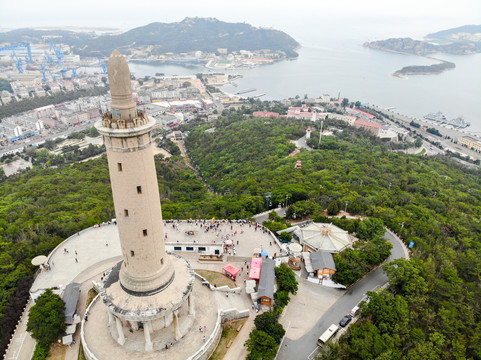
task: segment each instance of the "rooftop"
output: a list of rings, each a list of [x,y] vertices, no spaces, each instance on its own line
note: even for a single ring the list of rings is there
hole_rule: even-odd
[[[274,295],[275,277],[275,261],[271,259],[265,258],[262,261],[262,266],[258,289],[258,297],[267,297],[273,299]]]
[[[343,230],[333,224],[314,223],[294,231],[294,233],[298,236],[300,243],[318,251],[325,251],[335,253],[339,252],[351,245],[352,242],[347,231]]]
[[[331,253],[323,251],[316,251],[318,252],[314,252],[310,253],[312,267],[315,271],[316,270],[327,268],[329,269],[336,270],[335,262],[334,261]]]

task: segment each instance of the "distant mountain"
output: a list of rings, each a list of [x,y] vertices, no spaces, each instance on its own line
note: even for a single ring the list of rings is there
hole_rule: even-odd
[[[63,43],[73,46],[81,46],[92,39],[93,35],[88,33],[68,31],[66,30],[37,30],[26,28],[18,29],[7,32],[0,33],[0,43],[11,43],[24,42],[39,43],[47,41],[50,37],[55,44],[59,41],[56,37],[61,37]]]
[[[460,55],[472,54],[481,52],[481,25],[468,25],[460,27],[441,31],[436,33],[430,34],[426,36],[426,41],[414,40],[410,38],[392,38],[384,40],[369,42],[365,42],[363,46],[382,50],[400,52],[418,55],[425,55],[439,52]]]
[[[68,31],[43,31],[28,29],[14,30],[0,35],[0,42],[37,41],[42,40],[42,35],[62,35],[62,42],[71,45],[75,53],[86,56],[108,56],[115,49],[121,49],[125,53],[135,48],[149,47],[152,54],[160,54],[169,52],[178,53],[196,51],[214,52],[219,48],[226,48],[230,51],[267,49],[284,51],[288,57],[297,57],[295,50],[300,44],[287,34],[281,31],[270,29],[257,28],[245,23],[228,23],[212,18],[186,18],[182,21],[175,23],[154,23],[133,29],[119,35],[111,35],[97,36],[85,33],[76,33]]]
[[[410,38],[389,38],[391,39],[367,42],[362,46],[381,50],[407,53],[417,55],[426,55],[436,53],[445,53],[463,55],[472,54],[481,52],[481,42],[467,41],[461,41],[439,44],[435,44],[425,41],[414,40]]]
[[[467,41],[481,42],[481,25],[465,25],[463,26],[449,29],[429,34],[424,38],[427,40],[434,40],[440,42]]]

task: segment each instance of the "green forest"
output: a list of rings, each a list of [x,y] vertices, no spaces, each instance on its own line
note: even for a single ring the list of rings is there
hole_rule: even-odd
[[[387,145],[372,143],[366,134],[348,128],[325,141],[320,150],[303,151],[292,157],[286,156],[293,148],[289,140],[295,139],[304,133],[308,124],[297,121],[256,119],[243,120],[240,115],[233,115],[217,124],[214,133],[205,133],[206,126],[192,129],[186,141],[190,157],[207,183],[217,191],[241,196],[261,196],[271,192],[271,208],[284,201],[311,204],[303,207],[305,216],[319,216],[318,212],[333,206],[341,207],[348,201],[347,212],[377,218],[400,235],[406,243],[415,242],[411,261],[399,260],[396,266],[388,264],[386,270],[391,279],[391,286],[379,294],[371,295],[378,300],[369,303],[358,321],[332,350],[324,355],[326,359],[443,359],[462,358],[481,359],[481,337],[481,245],[480,241],[481,189],[479,170],[468,170],[445,158],[430,158],[390,152]],[[302,160],[302,168],[294,168],[297,160]]]
[[[481,339],[481,249],[479,236],[481,228],[481,188],[479,171],[465,168],[445,158],[430,158],[391,152],[386,144],[372,142],[366,134],[347,127],[324,142],[319,149],[288,156],[295,147],[291,142],[304,134],[308,123],[296,120],[247,118],[242,114],[231,114],[207,125],[197,122],[188,125],[187,149],[194,171],[178,154],[168,159],[156,158],[156,163],[164,218],[249,218],[254,214],[286,202],[296,212],[288,211],[288,217],[321,218],[329,207],[331,213],[348,202],[347,212],[379,219],[401,236],[406,243],[415,242],[410,261],[402,260],[385,266],[392,283],[385,291],[371,294],[371,301],[363,306],[360,320],[351,326],[345,336],[322,355],[325,359],[442,359],[463,358],[480,359]],[[114,215],[106,157],[72,165],[62,164],[50,168],[44,163],[23,174],[11,177],[0,183],[0,337],[2,352],[26,302],[34,270],[30,263],[32,257],[49,252],[66,237],[93,224],[111,219]],[[302,161],[302,168],[294,168],[298,159]],[[328,120],[324,124],[325,128],[335,124]],[[215,132],[205,132],[213,127]]]

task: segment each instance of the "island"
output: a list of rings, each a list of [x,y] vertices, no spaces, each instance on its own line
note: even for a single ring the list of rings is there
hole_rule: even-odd
[[[441,73],[447,70],[455,68],[455,64],[444,60],[426,56],[429,54],[438,53],[443,53],[459,55],[467,55],[481,52],[481,25],[467,25],[461,27],[445,30],[427,35],[424,40],[416,40],[409,38],[393,38],[363,43],[363,46],[375,49],[410,55],[422,56],[439,62],[439,63],[426,66],[417,66],[419,65],[408,66],[394,72],[393,75],[398,77],[406,75],[437,74]]]
[[[439,74],[449,69],[455,69],[455,64],[451,62],[441,60],[441,63],[437,64],[427,65],[415,65],[407,66],[393,73],[393,76],[399,77],[403,77],[406,75],[418,75],[435,74]]]

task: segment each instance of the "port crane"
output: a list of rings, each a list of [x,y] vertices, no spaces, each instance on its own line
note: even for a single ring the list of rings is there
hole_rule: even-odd
[[[78,77],[77,72],[78,69],[74,68],[69,68],[71,69],[63,69],[59,72],[61,73],[63,78],[67,77],[66,76],[66,73],[70,71],[71,72],[71,76],[72,78],[77,77]]]
[[[33,63],[33,62],[30,43],[26,42],[22,42],[20,43],[14,44],[2,47],[0,47],[0,51],[10,50],[14,50],[13,51],[19,48],[25,48],[27,49],[26,62],[29,63]]]
[[[102,59],[99,59],[99,64],[101,67],[104,74],[107,74],[107,67],[105,63]]]
[[[45,59],[41,65],[41,72],[43,75],[42,82],[46,82],[49,80],[46,77],[45,73],[46,71],[46,61]]]
[[[49,71],[50,76],[51,76],[53,81],[56,82],[57,79],[56,75],[52,74],[52,73],[53,72]]]
[[[20,74],[24,72],[23,67],[22,68],[23,63],[22,59],[18,57],[15,53],[15,51],[13,51],[11,55],[12,61],[16,66]]]
[[[44,59],[48,62],[49,66],[52,66],[54,63],[53,59],[47,51],[44,51]]]
[[[57,48],[54,44],[53,41],[50,41],[50,50],[54,52],[57,58],[57,61],[61,69],[63,69],[62,57],[63,59],[64,57],[64,55],[61,49],[61,43]]]

